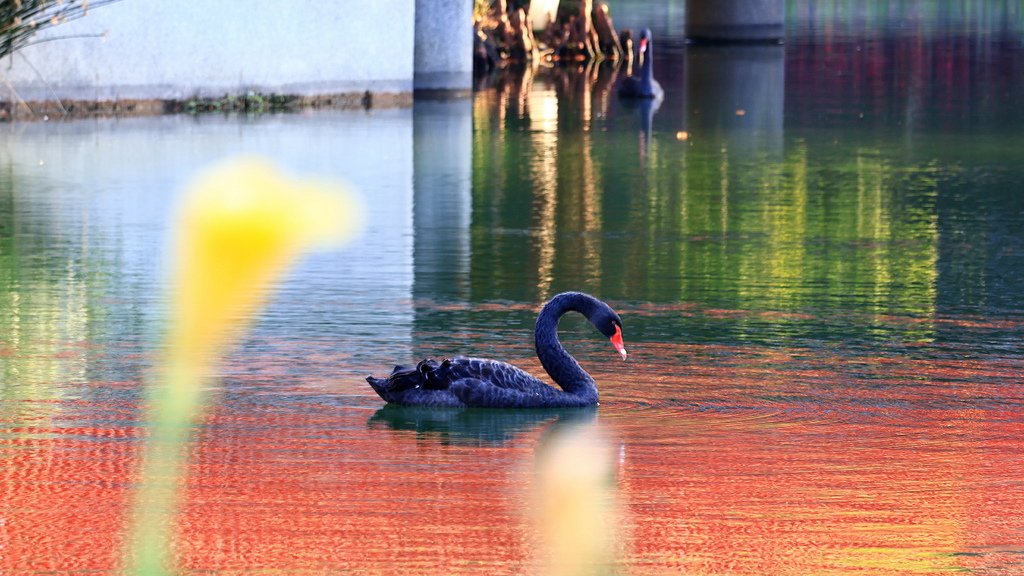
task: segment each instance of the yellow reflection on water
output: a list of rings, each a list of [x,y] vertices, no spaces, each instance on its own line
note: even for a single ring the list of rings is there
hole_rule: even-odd
[[[558,99],[554,89],[537,89],[529,93],[530,137],[536,154],[530,164],[530,173],[536,193],[532,204],[531,233],[537,253],[537,292],[543,297],[549,295],[554,269],[556,234],[556,214],[558,202],[558,179],[560,154],[558,129]]]
[[[794,300],[798,300],[797,293],[803,286],[802,279],[806,269],[806,241],[808,237],[807,188],[799,173],[805,159],[797,155],[791,160],[798,177],[788,180],[783,180],[783,166],[772,162],[761,163],[758,170],[739,182],[737,188],[752,190],[756,208],[737,211],[742,219],[736,229],[762,235],[762,241],[746,244],[739,263],[740,286],[738,291],[741,303],[760,301],[762,306],[772,309],[791,309]]]
[[[530,128],[532,132],[548,133],[551,138],[557,139],[559,102],[555,89],[548,87],[538,87],[528,93],[527,99],[528,103]]]
[[[599,281],[603,265],[601,254],[601,232],[603,228],[601,208],[602,186],[599,180],[600,172],[594,162],[591,135],[584,134],[581,155],[581,179],[580,196],[577,209],[570,212],[581,221],[573,227],[583,231],[581,246],[582,250],[583,275],[589,286],[595,286]]]
[[[0,206],[0,229],[11,233],[0,236],[0,398],[4,413],[9,401],[32,400],[36,409],[45,413],[59,405],[42,401],[60,399],[72,386],[86,382],[91,328],[105,310],[90,296],[90,288],[96,290],[96,280],[84,274],[90,268],[84,264],[91,251],[88,227],[84,227],[66,248],[55,247],[36,232],[25,232],[21,228],[58,226],[38,214],[25,215],[19,209],[15,191],[4,185],[0,193],[12,195],[0,201],[6,206]],[[57,259],[56,266],[44,261],[44,257]]]
[[[70,271],[64,277],[55,280],[41,277],[27,283],[17,282],[0,286],[0,322],[5,332],[0,339],[0,393],[6,399],[29,398],[38,399],[59,397],[68,385],[84,382],[86,378],[89,324],[98,313],[89,301],[85,283]]]

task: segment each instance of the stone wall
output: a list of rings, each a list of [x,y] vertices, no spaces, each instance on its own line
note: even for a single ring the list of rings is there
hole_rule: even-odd
[[[413,89],[417,17],[415,0],[218,0],[214,2],[169,2],[157,0],[124,0],[95,9],[82,19],[48,29],[36,39],[65,38],[31,45],[0,62],[0,100],[46,101],[56,98],[83,101],[212,98],[253,92],[304,95],[363,93],[410,93]],[[435,9],[418,24],[431,29],[424,37],[437,41],[422,52],[431,88],[468,89],[471,66],[471,1],[445,2],[454,14]],[[464,17],[466,34],[441,34],[443,21],[460,31]]]

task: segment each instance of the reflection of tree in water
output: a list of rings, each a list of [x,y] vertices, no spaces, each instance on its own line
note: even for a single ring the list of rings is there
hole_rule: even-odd
[[[970,167],[947,161],[948,152],[925,140],[907,140],[904,126],[888,125],[840,139],[827,131],[796,129],[774,138],[696,124],[685,142],[655,125],[652,137],[656,152],[642,165],[636,161],[636,127],[599,115],[587,70],[564,69],[534,72],[527,88],[500,84],[479,94],[475,103],[472,238],[469,284],[471,299],[538,302],[563,289],[586,289],[612,299],[657,302],[690,302],[700,309],[733,311],[730,322],[716,316],[686,337],[715,339],[773,337],[930,339],[935,334],[932,318],[944,292],[985,293],[987,260],[1006,257],[1004,233],[983,249],[972,243],[948,244],[976,274],[939,274],[940,230],[959,230],[955,237],[985,237],[986,222],[974,217],[943,220],[939,208],[971,187],[960,174]],[[998,182],[982,193],[1002,206],[1012,174],[983,173]],[[755,120],[756,109],[737,116],[734,105],[720,114],[705,107],[716,100],[708,94],[701,115]],[[769,333],[753,324],[766,321],[760,312],[781,312]],[[666,325],[651,328],[660,333],[674,333],[679,327]],[[927,320],[889,323],[891,316]],[[1000,274],[1002,286],[1014,283],[1012,276]],[[1020,289],[1002,302],[1021,301]],[[999,221],[1013,218],[986,208]],[[580,96],[580,86],[589,86],[589,99]]]
[[[559,426],[588,423],[596,417],[597,408],[567,409],[540,409],[518,410],[422,407],[412,406],[401,406],[389,404],[375,412],[368,422],[369,427],[382,426],[392,430],[414,431],[419,436],[426,439],[436,438],[444,444],[501,445],[520,435],[541,427]]]
[[[59,222],[59,209],[53,203],[59,201],[48,197],[46,182],[22,180],[17,165],[8,162],[0,168],[0,323],[4,328],[0,332],[0,397],[7,399],[32,398],[36,400],[60,398],[74,384],[84,382],[88,377],[88,351],[94,338],[95,320],[103,314],[94,290],[103,286],[102,268],[89,258],[88,240]]]
[[[594,149],[595,135],[614,97],[615,65],[592,64],[523,71],[521,76],[511,72],[494,78],[492,88],[478,94],[475,103],[474,152],[474,228],[493,226],[499,237],[484,238],[473,234],[473,253],[487,259],[511,260],[518,269],[521,283],[505,285],[509,295],[522,300],[538,302],[560,290],[552,282],[565,274],[559,267],[570,266],[574,276],[584,276],[588,280],[565,288],[585,290],[596,289],[602,266],[600,250],[602,187]],[[555,259],[555,253],[572,252],[572,258]],[[476,272],[487,272],[478,268],[472,274],[475,280],[488,281]],[[483,184],[477,176],[484,175],[494,183]],[[532,190],[529,200],[520,195],[519,191]],[[572,230],[571,235],[560,235],[557,230]],[[477,206],[488,206],[481,213]],[[515,133],[510,139],[502,136]]]
[[[474,104],[480,120],[486,120],[479,113],[486,109],[493,113],[487,121],[491,124],[496,122],[508,128],[535,128],[538,117],[558,123],[544,126],[548,128],[558,127],[570,130],[589,130],[597,127],[597,123],[609,115],[615,97],[614,88],[618,79],[628,73],[626,63],[604,61],[550,66],[532,64],[514,65],[476,77]],[[549,108],[560,104],[558,114],[550,114]]]
[[[14,240],[14,218],[13,213],[14,209],[13,186],[10,165],[0,168],[0,253],[3,257],[0,262],[0,285],[9,286],[13,277],[13,270],[10,256],[13,250]]]

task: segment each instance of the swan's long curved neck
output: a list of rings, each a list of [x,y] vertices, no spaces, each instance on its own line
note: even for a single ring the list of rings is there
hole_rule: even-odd
[[[535,328],[535,345],[537,354],[542,365],[551,378],[567,393],[580,395],[593,394],[596,401],[597,389],[593,379],[563,347],[557,336],[557,325],[560,317],[570,311],[579,312],[590,319],[599,307],[597,301],[590,297],[580,293],[565,293],[557,296],[545,305],[538,316]]]
[[[641,73],[641,80],[644,88],[649,89],[652,87],[653,81],[653,42],[648,41],[645,52],[643,55],[643,61]]]

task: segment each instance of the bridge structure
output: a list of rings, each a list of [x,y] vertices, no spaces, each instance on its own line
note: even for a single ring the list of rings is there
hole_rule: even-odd
[[[472,82],[473,0],[351,0],[346,2],[253,0],[171,3],[158,0],[117,1],[92,10],[86,17],[43,30],[30,45],[0,61],[0,101],[23,102],[183,101],[250,94],[271,94],[318,98],[347,97],[355,103],[411,102],[412,94],[419,90],[469,94]],[[782,38],[783,0],[686,0],[687,34],[698,40],[744,41]]]

